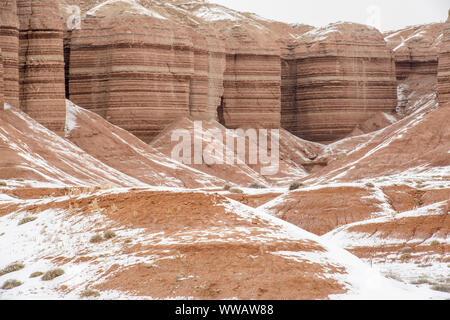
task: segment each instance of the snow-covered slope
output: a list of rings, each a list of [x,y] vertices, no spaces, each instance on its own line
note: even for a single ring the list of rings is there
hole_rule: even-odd
[[[2,155],[0,159],[0,180],[6,180],[6,184],[10,186],[19,185],[39,186],[48,185],[90,185],[99,186],[104,185],[127,186],[141,186],[145,184],[102,163],[68,141],[42,126],[24,113],[7,105],[7,110],[0,112],[0,147]]]
[[[329,298],[416,299],[439,298],[443,295],[424,288],[420,289],[385,278],[353,255],[314,235],[256,209],[251,208],[213,193],[176,192],[144,190],[117,189],[90,193],[74,193],[64,196],[24,201],[20,197],[3,199],[2,204],[16,206],[11,213],[4,215],[7,209],[0,209],[0,269],[17,262],[24,268],[0,276],[1,284],[11,278],[23,283],[10,290],[0,290],[0,299],[21,298],[78,298],[89,290],[95,290],[99,298],[175,298],[180,297],[206,299],[238,298],[245,299],[324,299]],[[50,281],[29,277],[34,272],[45,272],[57,268],[62,269],[65,273]],[[104,232],[114,232],[115,236],[101,239]],[[19,224],[25,218],[36,218],[24,224]],[[94,235],[100,235],[99,241],[92,241]]]

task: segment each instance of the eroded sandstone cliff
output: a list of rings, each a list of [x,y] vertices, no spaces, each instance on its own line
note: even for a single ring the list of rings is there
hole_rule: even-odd
[[[433,23],[431,24],[421,25],[409,27],[393,32],[389,32],[385,34],[385,39],[389,47],[393,50],[396,64],[396,72],[398,80],[403,80],[412,75],[429,75],[436,76],[437,72],[439,49],[442,39],[443,23]]]
[[[20,108],[33,118],[48,128],[62,134],[65,122],[65,98],[64,75],[63,36],[63,21],[60,14],[57,1],[29,0],[17,0],[17,10],[20,26],[19,63],[20,81]]]
[[[0,49],[2,50],[4,75],[4,100],[14,107],[19,107],[19,83],[18,60],[19,36],[19,32],[18,30],[19,26],[16,7],[16,0],[0,0]]]
[[[70,55],[69,88],[69,97],[76,103],[99,114],[111,122],[131,132],[147,142],[172,121],[189,114],[190,92],[194,70],[194,55],[192,42],[188,34],[179,26],[160,16],[135,9],[127,3],[120,3],[107,6],[103,6],[89,11],[81,29],[72,31]],[[122,22],[118,25],[117,18]],[[140,6],[140,10],[146,9]]]
[[[439,57],[438,80],[438,97],[440,106],[444,106],[449,107],[450,105],[450,10],[449,13],[449,17],[446,22],[444,26],[443,40]]]
[[[292,58],[296,61],[286,65],[292,78],[296,78],[295,110],[292,106],[293,102],[292,98],[286,105],[292,116],[286,119],[289,125],[288,129],[298,136],[308,140],[326,142],[342,138],[350,133],[354,128],[368,119],[378,112],[391,112],[395,109],[397,98],[396,89],[395,66],[391,51],[387,46],[380,32],[373,28],[361,25],[349,23],[336,23],[320,29],[316,29],[306,33],[298,39]],[[286,90],[293,91],[292,79],[291,84]]]
[[[3,58],[1,48],[0,49],[0,110],[3,110],[4,106],[4,92],[3,75]]]

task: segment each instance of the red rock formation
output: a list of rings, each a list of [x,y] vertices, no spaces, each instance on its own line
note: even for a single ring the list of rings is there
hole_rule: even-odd
[[[410,27],[385,34],[385,39],[389,47],[393,50],[396,64],[396,72],[398,80],[403,80],[412,75],[431,75],[436,77],[437,72],[439,48],[442,38],[443,23],[434,23],[432,24],[422,25]]]
[[[192,86],[198,88],[198,83],[204,81],[204,77],[196,78],[197,83],[191,82],[194,71],[194,54],[190,37],[183,29],[154,12],[141,7],[135,7],[125,1],[102,6],[90,12],[84,21],[81,30],[72,31],[70,62],[69,97],[77,104],[93,111],[104,117],[109,121],[129,131],[141,139],[147,142],[171,122],[180,117],[189,115],[190,90]],[[202,69],[199,62],[198,68]]]
[[[27,113],[33,118],[48,128],[58,133],[63,133],[65,118],[65,96],[64,73],[63,38],[63,22],[60,16],[59,9],[56,1],[28,0],[18,0],[17,5],[20,24],[20,49],[19,53],[20,61],[19,65],[20,71],[20,99],[21,109]]]
[[[19,82],[18,59],[19,37],[19,32],[18,30],[19,26],[16,8],[16,0],[0,0],[0,49],[2,50],[4,74],[4,100],[14,107],[19,107]]]
[[[168,124],[174,120],[187,116],[207,120],[217,120],[229,127],[251,126],[280,127],[280,59],[279,46],[266,33],[269,29],[262,31],[263,25],[250,25],[259,18],[230,11],[233,19],[222,20],[223,7],[202,2],[173,1],[169,3],[155,3],[151,1],[139,1],[145,8],[132,1],[118,1],[104,4],[88,11],[81,30],[73,31],[70,42],[69,96],[71,100],[82,106],[93,110],[115,124],[130,131],[145,141],[149,141]],[[287,25],[263,22],[278,30]],[[74,1],[64,1],[69,4],[79,3],[86,12],[86,2]],[[246,26],[238,26],[235,19],[241,19]],[[92,36],[102,38],[94,45]],[[115,22],[120,18],[127,22],[119,25]]]
[[[223,105],[225,126],[231,128],[251,126],[270,128],[279,128],[281,123],[281,88],[281,75],[280,50],[274,42],[255,37],[259,33],[237,25],[230,30],[230,38],[227,43],[229,48],[226,59],[226,68],[224,76],[224,101]]]
[[[450,11],[449,13],[449,17],[447,21],[444,26],[443,40],[439,57],[438,82],[438,88],[439,104],[442,106],[450,106]]]
[[[3,60],[1,48],[0,49],[0,110],[3,110],[4,108],[4,90],[3,73]]]
[[[307,140],[324,142],[338,139],[347,135],[360,123],[368,119],[375,113],[381,111],[389,112],[395,109],[397,98],[396,94],[395,67],[391,52],[384,41],[382,35],[375,29],[362,25],[346,23],[336,23],[324,28],[308,32],[299,38],[298,45],[294,52],[297,65],[296,111],[298,116],[296,129],[290,129],[297,135]]]

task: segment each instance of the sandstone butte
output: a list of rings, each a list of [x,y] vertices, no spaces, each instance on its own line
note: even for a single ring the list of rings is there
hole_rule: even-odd
[[[82,107],[89,109],[148,143],[172,122],[188,116],[204,120],[217,120],[228,128],[249,127],[283,128],[297,136],[311,141],[328,142],[343,138],[356,130],[371,131],[366,122],[383,113],[391,114],[397,106],[396,79],[403,80],[410,74],[425,74],[433,76],[437,71],[437,59],[442,23],[413,27],[383,35],[373,28],[349,23],[337,23],[318,29],[303,25],[290,25],[264,19],[253,14],[236,12],[221,6],[202,1],[86,1],[66,0],[56,5],[56,1],[5,1],[2,17],[2,49],[5,53],[5,96],[11,105],[18,106],[19,92],[21,109],[52,130],[62,132],[65,96]],[[67,24],[72,14],[71,5],[81,6],[81,28],[69,29]],[[378,121],[376,129],[387,124]],[[60,84],[65,77],[65,88]]]
[[[359,25],[344,23],[330,25],[326,29],[309,31],[313,28],[301,25],[289,25],[267,20],[248,13],[240,13],[207,2],[177,1],[170,2],[140,1],[141,5],[127,1],[92,2],[66,1],[67,4],[80,4],[84,13],[80,29],[68,32],[65,48],[68,67],[68,96],[72,101],[101,115],[109,121],[129,131],[148,142],[173,120],[188,116],[205,120],[217,120],[228,128],[249,127],[284,128],[301,138],[322,142],[336,140],[349,134],[354,128],[379,112],[390,112],[396,108],[396,90],[394,58],[378,30]],[[327,46],[325,55],[316,48]],[[322,88],[323,83],[327,84],[319,94],[314,88]],[[117,25],[117,18],[125,22]]]
[[[450,163],[450,20],[383,33],[370,27],[351,23],[335,23],[323,28],[277,22],[203,1],[103,0],[0,0],[0,211],[0,271],[15,262],[26,261],[23,271],[0,275],[0,287],[11,277],[23,282],[19,287],[0,291],[0,299],[27,298],[84,298],[89,291],[100,299],[167,298],[222,299],[391,299],[448,299]],[[276,176],[261,175],[261,164],[183,164],[171,159],[171,135],[176,129],[193,130],[195,120],[200,120],[204,129],[193,134],[201,137],[210,128],[225,134],[236,128],[280,128],[280,170]],[[30,273],[61,267],[66,273],[48,283],[29,278]],[[72,4],[81,7],[81,30],[65,23],[74,15]],[[220,141],[213,141],[227,153],[233,153]],[[90,242],[100,235],[101,243]]]

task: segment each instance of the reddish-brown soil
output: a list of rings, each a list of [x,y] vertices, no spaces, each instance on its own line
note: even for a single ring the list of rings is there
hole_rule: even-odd
[[[283,202],[276,205],[270,209],[272,214],[298,226],[301,228],[318,235],[322,235],[336,228],[347,224],[364,220],[371,218],[372,214],[380,211],[379,203],[376,199],[370,198],[371,194],[370,190],[361,188],[351,187],[340,187],[338,188],[327,188],[309,191],[300,191],[292,192],[286,196]]]
[[[99,195],[96,188],[82,190],[73,188],[64,193],[70,196],[69,200],[51,202],[43,204],[23,205],[20,209],[36,215],[47,209],[69,209],[72,215],[88,216],[93,213],[100,213],[113,223],[113,229],[141,229],[147,236],[161,238],[161,240],[132,239],[130,244],[121,239],[113,239],[123,243],[122,254],[138,257],[161,257],[154,264],[138,263],[125,268],[115,265],[98,275],[103,281],[94,288],[98,290],[119,290],[135,296],[144,296],[156,298],[179,297],[193,297],[197,299],[222,299],[227,298],[254,299],[327,299],[330,294],[345,293],[343,285],[323,274],[346,273],[345,269],[324,263],[289,260],[273,253],[281,251],[292,252],[314,252],[326,255],[326,250],[313,240],[292,240],[272,237],[281,228],[257,217],[243,218],[222,206],[229,201],[223,196],[212,193],[187,192],[183,193],[149,191],[133,189],[123,193]],[[41,189],[10,192],[16,197],[27,199],[62,195],[64,190]],[[80,254],[73,260],[63,256],[45,257],[56,264],[62,266],[67,263],[95,262],[96,257]],[[101,232],[110,229],[99,225],[93,225],[90,231]],[[0,207],[0,216],[5,212]],[[78,197],[83,191],[83,197]]]
[[[138,265],[112,275],[103,284],[96,286],[96,289],[103,290],[117,289],[131,292],[136,295],[151,296],[155,298],[176,297],[194,297],[200,299],[221,299],[228,298],[273,300],[296,299],[326,299],[329,294],[342,292],[342,287],[336,282],[319,278],[319,274],[325,272],[318,264],[301,264],[285,261],[269,253],[261,253],[260,248],[256,246],[237,244],[208,244],[206,245],[184,246],[176,248],[181,257],[177,259],[164,260],[152,266]],[[302,244],[290,245],[290,250],[302,250]]]
[[[388,198],[390,204],[396,212],[403,212],[412,210],[419,207],[450,199],[450,189],[421,190],[413,188],[406,186],[388,186],[388,187],[381,188]]]
[[[227,194],[226,197],[240,202],[248,206],[250,206],[256,208],[272,200],[281,195],[282,194],[276,193],[268,193],[266,194],[249,195],[245,194]]]

